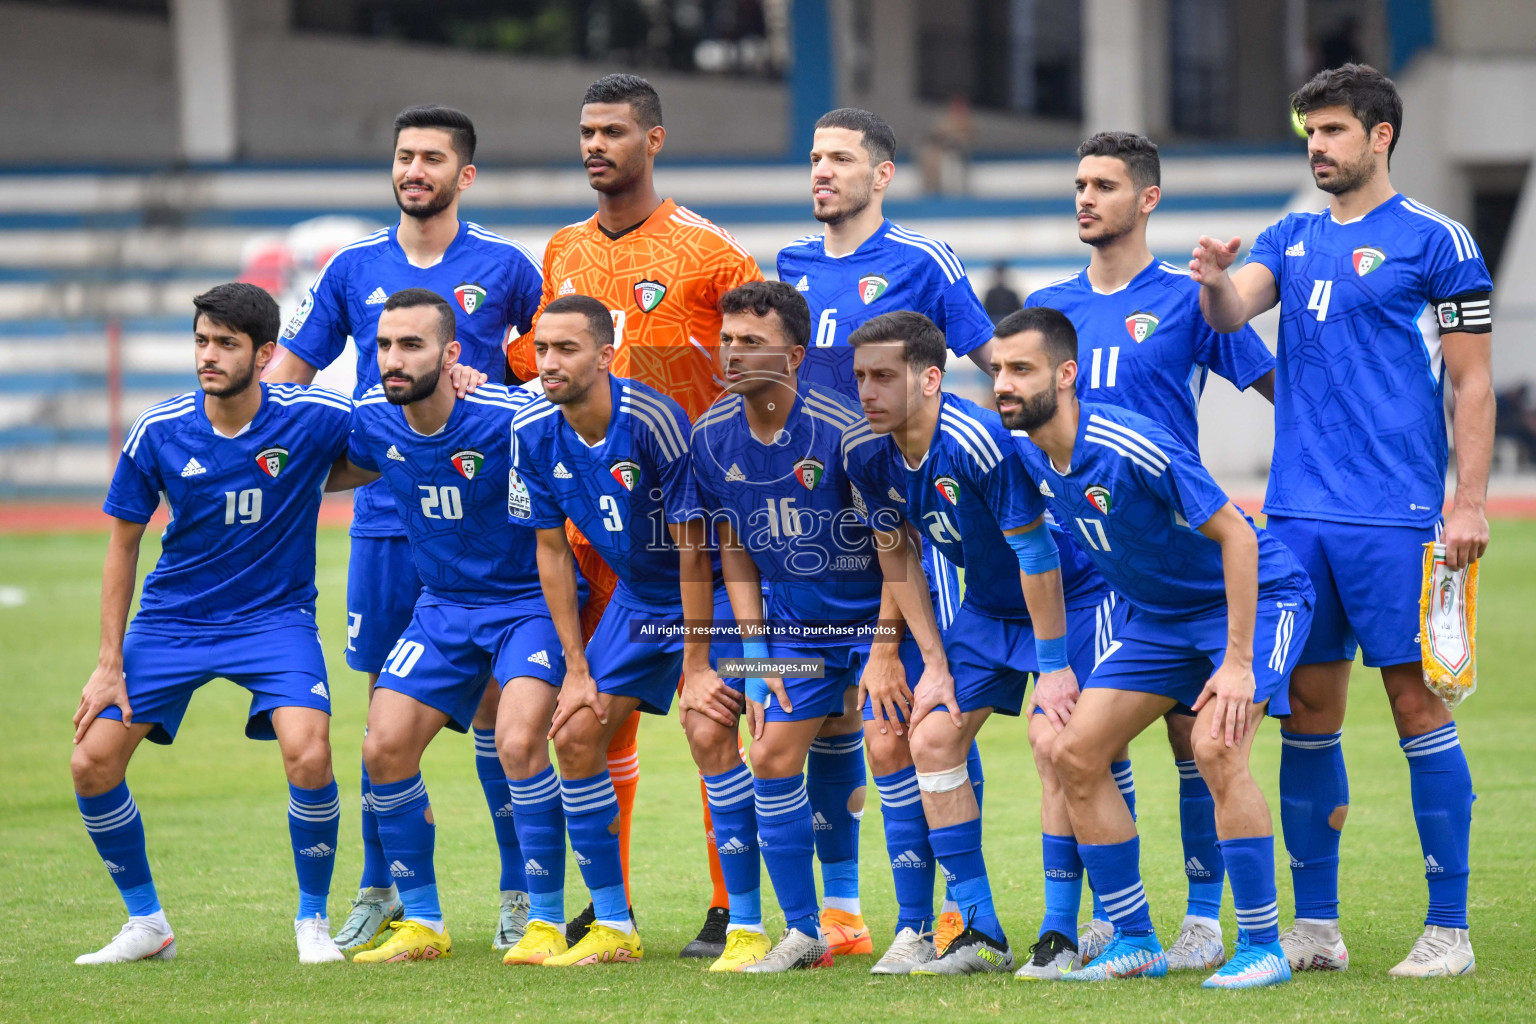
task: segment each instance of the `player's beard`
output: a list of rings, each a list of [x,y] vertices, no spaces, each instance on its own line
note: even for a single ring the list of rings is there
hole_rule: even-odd
[[[1101,233],[1089,238],[1080,238],[1084,243],[1097,248],[1109,245],[1133,231],[1136,221],[1136,211],[1134,206],[1120,222],[1112,222],[1108,219],[1103,217],[1097,222],[1097,227],[1101,228]]]
[[[394,195],[398,206],[404,215],[421,220],[429,219],[445,210],[456,198],[458,188],[456,180],[440,187],[436,186],[425,203],[408,206],[401,192],[401,187],[397,184],[394,189]]]
[[[842,192],[839,197],[845,200],[845,204],[836,209],[824,210],[813,205],[813,216],[822,223],[837,225],[856,217],[866,209],[871,201],[873,173],[871,173],[862,190],[856,193]]]
[[[1335,170],[1329,181],[1319,181],[1314,170],[1314,184],[1321,190],[1332,195],[1342,195],[1356,190],[1366,185],[1374,178],[1375,164],[1373,153],[1367,151],[1358,162],[1351,164],[1344,164],[1327,157]]]
[[[203,389],[205,394],[213,397],[224,398],[232,397],[242,393],[253,384],[256,373],[254,361],[247,365],[243,373],[239,375],[226,374],[224,386],[214,389],[204,384]]]
[[[441,374],[440,367],[419,378],[409,378],[410,386],[403,392],[393,391],[387,384],[384,388],[385,396],[388,402],[397,405],[408,405],[425,399],[436,390]]]
[[[559,405],[573,403],[578,403],[585,399],[591,390],[593,382],[591,378],[580,380],[574,377],[564,377],[565,385],[552,394],[546,391],[544,396],[553,404]]]
[[[1048,387],[1039,393],[1029,396],[1019,396],[1020,405],[1018,409],[1007,413],[999,413],[1004,427],[1011,430],[1022,430],[1027,433],[1051,421],[1056,415],[1059,408],[1059,399],[1055,387]]]

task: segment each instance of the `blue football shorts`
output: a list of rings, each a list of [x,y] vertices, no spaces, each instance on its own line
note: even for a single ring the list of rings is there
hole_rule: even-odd
[[[347,604],[348,611],[346,660],[349,667],[358,672],[381,673],[387,656],[410,623],[423,589],[407,537],[350,537]]]
[[[683,660],[683,639],[666,632],[683,624],[681,611],[659,611],[641,606],[620,586],[610,601],[586,647],[589,669],[600,693],[638,698],[639,710],[653,714],[667,715],[680,685]],[[711,664],[717,664],[720,658],[740,658],[743,650],[738,636],[717,636],[711,644]],[[714,593],[714,623],[717,628],[734,626],[734,616],[725,588],[721,585]],[[742,679],[724,678],[727,685],[744,694],[745,685]]]

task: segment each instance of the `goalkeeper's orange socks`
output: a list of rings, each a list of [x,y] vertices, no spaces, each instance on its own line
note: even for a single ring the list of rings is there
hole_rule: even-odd
[[[619,806],[619,846],[621,866],[627,894],[630,886],[630,842],[633,807],[639,779],[639,767],[637,735],[641,712],[634,711],[619,729],[610,743],[607,754],[608,769]]]

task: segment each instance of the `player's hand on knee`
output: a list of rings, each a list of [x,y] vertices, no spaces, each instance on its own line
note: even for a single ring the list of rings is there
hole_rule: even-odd
[[[859,706],[862,710],[865,696],[869,698],[876,723],[882,735],[893,729],[897,736],[903,735],[902,712],[911,710],[914,701],[913,692],[907,685],[905,668],[895,653],[876,653],[880,645],[873,645],[870,657],[860,677]]]
[[[696,711],[729,728],[734,728],[742,710],[743,698],[741,694],[727,686],[715,670],[708,667],[701,667],[690,671],[685,669],[680,705],[684,711]]]
[[[1445,548],[1447,566],[1453,570],[1462,569],[1483,555],[1489,543],[1489,527],[1484,510],[1457,505],[1452,510],[1442,531],[1440,539]]]
[[[486,374],[464,363],[455,363],[448,370],[450,381],[455,390],[457,397],[462,398],[466,395],[472,393],[489,379]]]
[[[1209,284],[1226,271],[1235,261],[1241,242],[1240,237],[1234,237],[1224,243],[1208,236],[1202,235],[1195,246],[1189,266],[1192,279],[1198,283]]]
[[[1025,710],[1026,716],[1033,715],[1035,709],[1039,708],[1052,728],[1059,733],[1065,726],[1075,708],[1080,692],[1074,671],[1069,667],[1060,670],[1039,675]]]
[[[108,707],[115,706],[121,711],[124,728],[132,724],[132,713],[127,693],[126,680],[121,665],[104,665],[98,664],[82,691],[81,698],[73,719],[76,728],[73,742],[79,743],[97,716]]]
[[[589,708],[604,725],[607,721],[606,702],[602,699],[595,682],[588,672],[568,669],[561,687],[548,736],[552,740],[566,722],[583,708]]]
[[[930,712],[939,707],[947,708],[953,725],[957,728],[962,727],[963,721],[956,696],[954,680],[946,665],[940,667],[930,665],[926,667],[915,691],[911,715],[908,720],[909,729],[915,730],[922,719]]]
[[[1192,707],[1199,714],[1207,704],[1214,704],[1210,719],[1210,735],[1212,739],[1222,739],[1227,747],[1241,745],[1246,737],[1250,711],[1254,701],[1256,685],[1251,666],[1228,656],[1208,681],[1200,696]]]

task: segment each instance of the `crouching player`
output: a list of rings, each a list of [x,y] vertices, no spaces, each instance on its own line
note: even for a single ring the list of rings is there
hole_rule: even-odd
[[[1044,519],[1045,506],[996,413],[941,390],[945,337],[926,316],[905,310],[872,318],[849,338],[866,421],[844,434],[842,458],[870,521],[908,523],[925,533],[948,560],[967,569],[966,596],[914,693],[882,693],[870,682],[871,714],[885,720],[905,714],[911,722],[910,743],[926,826],[913,831],[939,863],[964,916],[964,930],[933,961],[913,965],[915,975],[1011,971],[1014,957],[995,912],[981,848],[981,819],[965,762],[976,734],[992,712],[1019,715],[1031,672],[1040,677],[1030,702],[1063,719],[1077,690],[1076,675],[1092,669],[1100,605],[1109,598],[1102,582],[1074,546],[1058,542]],[[938,644],[925,589],[902,586],[906,572],[895,562],[900,578],[886,577],[927,660]],[[905,525],[880,536],[882,552],[902,549]],[[880,781],[884,805],[900,788]],[[1075,908],[1059,929],[1075,929]],[[928,715],[941,706],[949,713]]]
[[[882,581],[870,530],[857,519],[839,453],[842,433],[863,419],[852,402],[830,389],[800,384],[798,376],[812,328],[807,303],[789,283],[750,281],[722,296],[721,360],[727,392],[694,426],[690,447],[696,488],[719,533],[723,574],[748,657],[825,661],[822,678],[747,679],[748,714],[753,742],[753,776],[726,793],[727,780],[707,778],[716,828],[731,821],[730,802],[755,802],[757,835],[787,925],[773,951],[762,933],[735,929],[713,970],[767,973],[831,965],[831,940],[817,914],[812,845],[818,845],[815,789],[837,790],[846,816],[852,780],[811,753],[857,687],[881,605]],[[870,746],[877,776],[901,769],[880,763],[878,747]],[[860,721],[851,705],[852,748],[858,754]],[[720,845],[723,864],[743,852]],[[927,899],[931,918],[933,876],[928,867]],[[907,644],[908,659],[921,667],[915,646]],[[771,584],[766,618],[762,583]],[[895,643],[879,646],[894,654]]]
[[[560,678],[560,645],[542,600],[532,531],[507,523],[502,486],[510,467],[506,441],[514,414],[533,399],[525,392],[489,384],[458,400],[448,372],[459,356],[453,311],[442,297],[427,289],[409,288],[388,296],[376,327],[380,381],[357,402],[347,463],[338,466],[329,486],[337,490],[382,477],[405,524],[415,567],[425,585],[409,624],[390,652],[371,699],[363,754],[381,841],[404,908],[403,920],[390,922],[391,933],[377,947],[356,953],[353,961],[372,963],[444,958],[451,954],[451,941],[443,921],[434,868],[435,824],[419,764],[426,746],[444,726],[467,732],[489,679],[500,683],[513,699],[499,702],[498,732],[517,732]]]
[[[1304,570],[1283,544],[1255,526],[1224,496],[1191,450],[1150,419],[1121,408],[1077,401],[1077,336],[1068,318],[1055,310],[1034,306],[1003,319],[993,352],[999,410],[1058,521],[1068,525],[1100,572],[1129,608],[1126,620],[1085,686],[1052,754],[1081,858],[1117,931],[1102,955],[1063,980],[1086,981],[1166,975],[1168,962],[1154,932],[1139,870],[1139,842],[1134,823],[1109,774],[1109,758],[1138,734],[1182,702],[1196,712],[1194,751],[1197,767],[1214,795],[1220,845],[1231,884],[1240,936],[1233,958],[1203,984],[1213,988],[1257,987],[1289,981],[1290,968],[1279,944],[1270,811],[1248,768],[1252,741],[1265,714],[1288,715],[1287,681],[1310,627],[1313,591]]]
[[[103,577],[101,653],[79,702],[71,770],[84,824],[128,908],[129,921],[109,944],[76,963],[109,963],[176,956],[176,942],[151,880],[140,813],[125,781],[126,767],[142,739],[171,744],[194,691],[214,678],[226,678],[252,692],[247,737],[278,740],[289,785],[289,826],[300,891],[296,933],[301,964],[343,960],[330,937],[326,910],[341,812],[328,744],[330,703],[325,663],[315,622],[315,534],[322,483],[345,448],[352,403],[341,395],[313,387],[259,384],[256,377],[274,354],[280,310],[269,294],[250,284],[224,284],[193,299],[195,364],[201,389],[155,405],[139,417],[126,439],[104,507],[113,522]],[[144,528],[163,498],[171,513],[157,567],[144,581],[139,613],[125,632]]]
[[[513,419],[513,470],[509,478],[508,515],[513,522],[537,528],[539,574],[566,665],[550,730],[560,767],[514,786],[515,809],[551,832],[562,810],[573,851],[591,895],[595,921],[572,947],[535,901],[526,938],[509,952],[548,968],[638,961],[644,954],[627,899],[620,858],[617,798],[606,760],[609,743],[633,711],[667,714],[682,673],[681,719],[695,759],[713,793],[733,795],[725,820],[715,817],[716,846],[736,853],[722,858],[733,926],[761,928],[756,829],[736,733],[743,697],[711,668],[710,655],[739,656],[740,642],[710,643],[709,629],[717,619],[730,626],[729,604],[723,588],[716,589],[717,569],[689,468],[688,422],[678,404],[645,385],[609,373],[614,353],[613,320],[606,306],[587,295],[557,297],[542,313],[533,347],[544,392]],[[589,644],[582,645],[574,558],[564,527],[568,516],[620,580]],[[519,794],[554,793],[561,797],[540,811],[519,802]],[[523,840],[525,855],[538,857],[538,846]]]

